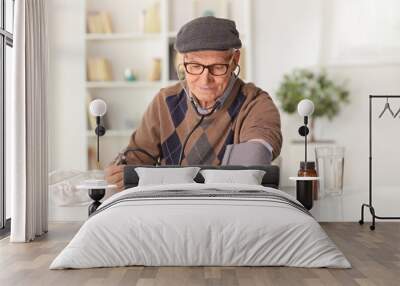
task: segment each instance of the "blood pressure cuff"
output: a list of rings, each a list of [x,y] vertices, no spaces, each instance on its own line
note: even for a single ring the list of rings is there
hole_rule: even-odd
[[[240,165],[244,166],[261,165],[271,165],[272,156],[271,151],[262,144],[258,142],[246,142],[244,143],[227,145],[221,165]]]

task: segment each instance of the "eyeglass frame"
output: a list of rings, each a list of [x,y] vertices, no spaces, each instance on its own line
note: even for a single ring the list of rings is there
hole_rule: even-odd
[[[203,74],[204,70],[207,69],[211,75],[216,76],[222,76],[226,75],[229,69],[229,67],[233,61],[234,56],[232,56],[228,63],[224,64],[217,64],[205,65],[195,62],[184,62],[183,65],[185,69],[186,72],[191,75],[199,75]],[[188,71],[187,66],[187,65],[191,64],[195,64],[198,65],[202,67],[202,71],[198,74],[194,74]],[[215,75],[211,70],[210,67],[215,66],[218,65],[224,66],[226,67],[226,71],[222,74]]]

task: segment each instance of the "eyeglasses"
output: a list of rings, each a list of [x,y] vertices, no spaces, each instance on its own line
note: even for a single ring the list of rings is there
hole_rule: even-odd
[[[221,64],[203,65],[198,63],[188,62],[183,63],[183,64],[185,68],[186,72],[192,75],[201,75],[204,71],[204,69],[208,69],[209,73],[215,76],[221,76],[226,74],[230,65],[232,61],[232,59],[226,64]]]

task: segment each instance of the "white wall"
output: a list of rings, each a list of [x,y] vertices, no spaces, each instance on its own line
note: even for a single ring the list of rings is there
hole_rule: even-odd
[[[314,66],[318,64],[320,56],[320,47],[321,43],[320,38],[321,33],[322,11],[321,1],[315,0],[292,1],[288,0],[279,1],[269,0],[265,1],[261,0],[256,0],[254,3],[254,21],[253,26],[254,30],[253,45],[255,50],[254,57],[255,61],[254,66],[254,80],[256,84],[268,92],[272,97],[277,105],[279,104],[275,97],[275,93],[279,86],[284,74],[291,72],[294,68]],[[302,121],[301,118],[295,115],[288,115],[281,111],[281,117],[283,137],[283,146],[281,152],[281,186],[292,186],[292,182],[288,180],[288,176],[294,176],[293,172],[298,169],[299,162],[294,159],[290,160],[290,141],[294,139],[300,139],[297,132],[299,125]]]
[[[281,80],[284,73],[289,72],[295,67],[300,67],[316,65],[318,63],[321,27],[321,5],[319,0],[305,0],[299,1],[283,0],[279,1],[271,0],[255,0],[253,4],[254,21],[253,26],[254,32],[253,40],[254,52],[255,82],[261,87],[268,91],[276,90]]]
[[[75,169],[84,170],[86,167],[86,155],[83,159],[81,154],[86,154],[85,142],[86,138],[86,127],[83,123],[85,122],[85,90],[84,83],[85,79],[84,42],[84,31],[85,27],[84,16],[85,1],[79,0],[52,0],[48,2],[49,16],[50,63],[49,70],[50,75],[49,108],[49,145],[50,143],[49,166],[49,170],[60,169]]]
[[[399,62],[389,59],[383,51],[378,58],[367,58],[375,54],[369,51],[369,55],[362,57],[356,54],[345,55],[349,58],[361,58],[349,64],[342,62],[333,66],[334,61],[329,61],[331,55],[336,55],[331,46],[342,47],[350,37],[362,38],[354,28],[348,27],[350,35],[334,34],[336,24],[340,23],[342,30],[346,23],[351,24],[355,17],[364,15],[359,15],[360,11],[356,9],[351,10],[358,15],[352,15],[351,11],[345,15],[337,14],[333,15],[330,9],[338,3],[338,9],[344,6],[344,2],[321,1],[315,0],[292,1],[256,0],[254,4],[254,12],[255,82],[261,87],[270,92],[273,97],[284,74],[296,68],[305,67],[315,69],[322,63],[328,63],[327,70],[331,77],[340,82],[347,80],[351,103],[343,108],[341,113],[331,122],[324,120],[318,120],[316,127],[316,133],[320,139],[334,139],[337,143],[346,147],[344,185],[350,189],[366,189],[368,185],[368,95],[373,93],[384,94],[400,94],[400,67]],[[396,149],[396,144],[400,139],[400,133],[396,132],[396,122],[392,120],[381,120],[376,123],[377,134],[375,158],[376,155],[375,181],[376,185],[399,184],[396,159],[400,159],[399,153]],[[282,112],[282,125],[284,144],[281,155],[284,163],[290,161],[288,157],[291,140],[300,138],[297,134],[297,129],[303,120],[297,115],[288,115]],[[356,0],[351,0],[353,9],[362,2]],[[288,174],[284,169],[282,173],[286,176],[296,174]],[[400,99],[398,105],[394,104],[396,110],[400,107]],[[373,43],[374,39],[368,39],[367,43]],[[289,183],[282,177],[282,182]],[[379,107],[384,107],[382,102]],[[400,24],[398,17],[396,22]]]

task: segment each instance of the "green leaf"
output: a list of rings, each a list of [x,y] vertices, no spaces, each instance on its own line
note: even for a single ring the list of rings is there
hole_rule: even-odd
[[[284,75],[283,80],[276,94],[277,98],[280,102],[282,109],[289,114],[296,112],[298,103],[302,100],[306,98],[310,99],[315,104],[315,110],[312,117],[326,117],[330,120],[334,118],[340,111],[341,105],[349,103],[349,92],[344,85],[340,85],[329,79],[325,70],[323,70],[318,74],[306,69],[295,69],[292,73]]]

